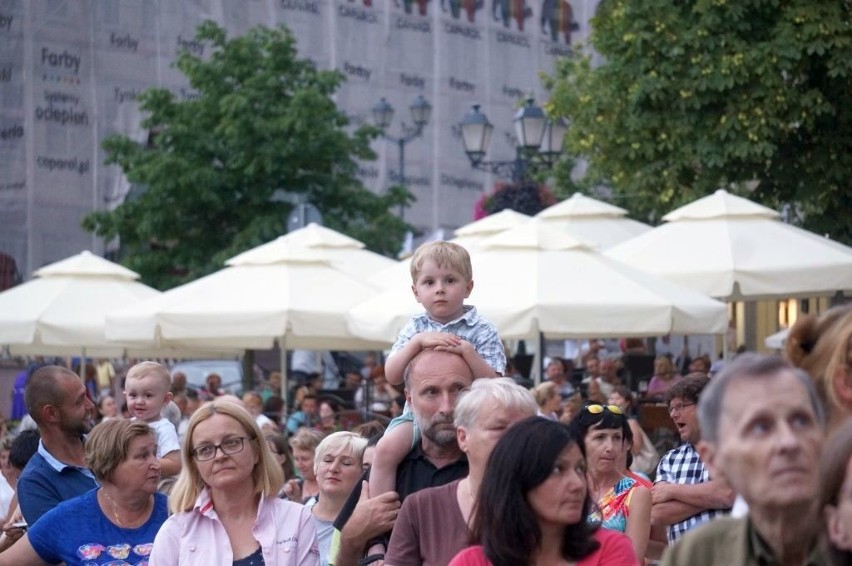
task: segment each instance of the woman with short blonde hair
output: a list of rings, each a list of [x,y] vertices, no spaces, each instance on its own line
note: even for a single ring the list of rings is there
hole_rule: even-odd
[[[329,563],[331,543],[334,530],[334,521],[340,513],[349,495],[361,478],[362,473],[363,455],[368,441],[353,432],[340,431],[331,434],[324,438],[315,451],[314,470],[319,487],[319,497],[315,504],[309,505],[317,528],[321,564],[325,566]]]

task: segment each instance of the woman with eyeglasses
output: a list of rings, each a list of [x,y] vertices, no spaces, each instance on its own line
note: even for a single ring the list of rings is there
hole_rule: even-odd
[[[237,400],[223,396],[205,404],[191,416],[182,450],[182,470],[172,491],[169,502],[173,513],[157,535],[149,562],[150,566],[173,565],[224,564],[238,566],[261,565],[319,565],[316,528],[308,510],[301,505],[276,497],[283,484],[282,469],[272,455],[255,420]]]
[[[572,421],[571,426],[585,446],[587,465],[587,476],[590,494],[598,507],[586,517],[589,522],[598,523],[604,528],[625,533],[630,539],[637,557],[644,558],[650,535],[651,505],[651,492],[635,479],[623,474],[619,461],[624,449],[625,438],[632,437],[626,415],[618,405],[589,404],[584,407]]]
[[[480,486],[474,512],[471,537],[478,544],[461,551],[451,562],[449,566],[544,566],[570,564],[581,566],[639,566],[630,542],[623,534],[603,529],[587,521],[586,516],[595,508],[588,489],[584,453],[581,439],[567,425],[538,417],[532,417],[517,423],[506,431],[493,449]]]

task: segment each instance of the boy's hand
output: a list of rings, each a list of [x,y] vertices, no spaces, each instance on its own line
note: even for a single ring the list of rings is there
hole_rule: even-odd
[[[457,336],[451,333],[431,331],[433,332],[424,332],[417,334],[415,338],[417,339],[422,349],[430,349],[454,351],[450,349],[460,345],[463,340]]]
[[[451,352],[465,357],[465,355],[475,351],[474,346],[470,342],[455,336],[453,336],[457,339],[455,344],[438,346],[434,348],[434,350]]]

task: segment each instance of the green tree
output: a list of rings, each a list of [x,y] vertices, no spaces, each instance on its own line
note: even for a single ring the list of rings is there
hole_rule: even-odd
[[[658,217],[671,209],[720,188],[732,188],[775,208],[789,202],[800,213],[806,227],[852,245],[852,217],[844,212],[852,209],[852,24],[849,2],[833,0],[648,0],[603,0],[593,21],[589,44],[601,57],[600,65],[593,65],[589,57],[562,60],[548,84],[554,90],[550,109],[572,121],[567,142],[571,151],[589,160],[588,183],[611,185],[620,203],[641,218]]]
[[[199,25],[196,37],[213,48],[205,60],[183,51],[176,63],[198,96],[183,101],[164,88],[150,88],[138,98],[146,117],[142,125],[154,133],[147,148],[124,136],[113,136],[104,141],[109,163],[120,165],[130,182],[144,188],[113,211],[95,212],[84,219],[84,227],[105,238],[120,238],[123,263],[141,273],[146,282],[162,290],[221,268],[226,258],[282,234],[293,203],[272,197],[279,189],[316,205],[323,215],[324,224],[365,242],[369,248],[382,253],[396,253],[407,226],[389,210],[412,199],[407,191],[397,186],[380,196],[368,191],[356,177],[357,160],[375,159],[368,142],[378,133],[370,126],[354,130],[331,98],[344,79],[339,72],[318,70],[312,62],[298,58],[294,37],[285,29],[252,28],[245,36],[228,39],[224,30],[210,21]]]

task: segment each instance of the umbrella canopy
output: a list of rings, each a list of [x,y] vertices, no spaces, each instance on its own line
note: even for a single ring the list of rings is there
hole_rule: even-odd
[[[852,289],[852,248],[782,222],[777,212],[748,200],[721,190],[680,208],[663,217],[666,223],[642,235],[605,251],[607,256],[713,297],[729,300],[751,300],[811,296]]]
[[[227,260],[228,268],[170,290],[153,299],[114,313],[108,317],[107,336],[121,340],[146,340],[155,344],[188,347],[217,347],[271,349],[277,339],[282,348],[352,350],[377,348],[377,342],[357,338],[346,331],[343,314],[355,304],[373,294],[373,288],[333,267],[323,250],[281,238],[273,242]]]
[[[160,295],[159,291],[137,282],[139,274],[86,251],[42,268],[35,272],[32,280],[0,293],[0,345],[7,346],[13,355],[80,355],[84,350],[86,355],[109,357],[119,357],[126,354],[168,357],[184,357],[197,353],[154,349],[137,342],[116,343],[108,340],[105,334],[105,319],[108,313]]]
[[[476,236],[480,237],[489,236],[528,222],[532,218],[529,216],[510,209],[503,210],[467,224],[455,230],[454,234],[458,237],[467,237]]]
[[[535,218],[561,230],[578,240],[600,250],[606,249],[640,235],[652,229],[650,226],[626,217],[627,210],[592,198],[577,192],[569,198],[538,213]]]
[[[496,234],[530,221],[531,217],[509,209],[504,210],[468,224],[459,228],[454,232],[456,236],[451,242],[461,245],[470,252],[479,248],[479,243]],[[397,288],[401,286],[407,288],[411,286],[410,267],[410,257],[397,262],[368,278],[370,282],[381,288]]]
[[[479,243],[487,238],[530,221],[532,217],[509,209],[508,208],[465,225],[455,230],[454,235],[456,236],[452,241],[461,245],[469,251],[477,248]]]
[[[281,248],[304,247],[320,251],[320,255],[327,260],[332,267],[349,275],[357,277],[363,277],[372,275],[396,264],[395,260],[367,250],[364,243],[338,232],[311,222],[305,227],[293,231],[272,241],[237,255],[229,260],[228,265],[257,265],[275,263],[284,252]]]
[[[689,333],[721,333],[726,327],[726,308],[723,304],[600,255],[571,237],[537,221],[532,221],[482,241],[480,250],[471,252],[475,285],[469,301],[496,326],[502,338],[529,338],[541,332],[550,338],[616,337],[662,335],[670,332]],[[349,311],[348,323],[352,332],[391,343],[399,330],[412,315],[422,311],[407,285],[382,292]]]

